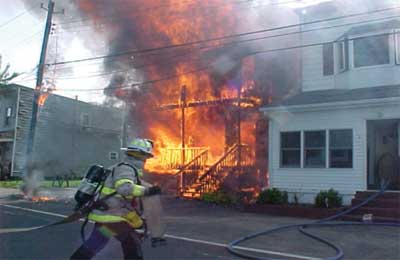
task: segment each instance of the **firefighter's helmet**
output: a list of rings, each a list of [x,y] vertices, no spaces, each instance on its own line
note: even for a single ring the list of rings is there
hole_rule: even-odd
[[[153,141],[149,139],[137,138],[136,138],[125,148],[121,148],[121,150],[126,152],[125,153],[129,156],[131,156],[140,159],[147,159],[153,157],[153,149],[154,145]]]

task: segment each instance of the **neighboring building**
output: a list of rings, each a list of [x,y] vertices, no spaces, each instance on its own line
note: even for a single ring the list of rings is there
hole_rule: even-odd
[[[270,186],[288,191],[292,200],[295,194],[300,201],[310,203],[319,191],[333,188],[343,195],[345,205],[349,204],[356,191],[377,190],[381,184],[377,169],[379,161],[385,160],[390,166],[385,170],[394,173],[400,150],[399,140],[400,128],[400,33],[400,20],[383,19],[395,15],[389,12],[375,13],[367,16],[327,21],[323,23],[310,23],[302,26],[302,44],[325,43],[321,45],[302,48],[302,79],[301,90],[279,103],[272,104],[261,109],[269,119],[269,174]],[[300,19],[302,23],[343,15],[335,8],[333,3],[324,3],[300,12]],[[398,178],[392,178],[392,189],[400,189]],[[313,29],[332,26],[332,29]],[[370,22],[361,23],[364,19]]]
[[[37,124],[34,141],[33,154],[34,167],[43,172],[44,176],[52,176],[70,174],[72,170],[75,174],[82,175],[87,167],[91,164],[101,164],[108,166],[119,160],[123,119],[123,112],[119,109],[86,103],[81,101],[51,94],[39,109]],[[0,163],[3,167],[3,172],[12,176],[21,176],[25,167],[28,135],[32,113],[33,89],[17,85],[0,86]],[[10,168],[4,170],[5,166]]]

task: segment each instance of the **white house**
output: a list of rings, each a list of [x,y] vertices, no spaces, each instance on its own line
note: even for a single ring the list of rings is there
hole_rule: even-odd
[[[292,199],[295,193],[301,202],[312,203],[316,194],[320,191],[332,188],[338,191],[343,196],[345,204],[349,204],[356,191],[377,190],[380,185],[380,178],[377,171],[378,163],[384,157],[390,160],[397,160],[400,152],[399,138],[400,132],[400,11],[395,9],[339,19],[326,19],[333,17],[343,16],[339,8],[332,3],[328,2],[299,11],[301,26],[301,45],[306,47],[301,48],[302,58],[302,78],[299,91],[284,99],[260,109],[269,120],[269,166],[270,186],[287,191]],[[400,190],[398,179],[393,178],[391,189]],[[325,19],[322,23],[310,22]],[[376,7],[371,10],[384,9]]]

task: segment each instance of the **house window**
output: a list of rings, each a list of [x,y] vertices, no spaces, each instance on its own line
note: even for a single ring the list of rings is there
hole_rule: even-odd
[[[282,132],[280,137],[281,141],[281,167],[300,167],[301,145],[301,133],[299,132]]]
[[[81,125],[84,126],[89,126],[90,124],[90,119],[88,114],[87,113],[83,113],[82,115],[81,113]]]
[[[326,154],[325,156],[326,140],[326,136],[325,131],[308,131],[304,132],[304,167],[315,168],[325,168],[325,162]]]
[[[334,52],[333,43],[323,44],[323,74],[324,76],[333,75],[334,73]]]
[[[8,126],[9,125],[12,114],[12,107],[7,107],[6,111],[4,112],[6,112],[5,119],[5,126]]]
[[[400,30],[396,30],[394,35],[395,43],[395,49],[396,55],[395,60],[396,64],[400,64]]]
[[[112,160],[118,160],[118,153],[116,152],[110,152],[109,155],[109,159]]]
[[[389,49],[389,39],[388,35],[380,35],[378,36],[372,36],[354,40],[353,49],[354,47],[354,67],[372,66],[377,65],[387,64],[390,62]]]
[[[353,144],[352,129],[347,129],[343,130],[329,130],[329,168],[352,168],[353,161],[352,157],[353,153]]]
[[[339,72],[342,72],[348,70],[348,40],[346,39],[339,41],[338,45],[338,66]]]

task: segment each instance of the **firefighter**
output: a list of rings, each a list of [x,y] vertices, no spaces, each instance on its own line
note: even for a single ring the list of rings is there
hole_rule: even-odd
[[[162,190],[157,186],[153,186],[147,187],[140,185],[140,178],[143,173],[143,168],[147,159],[153,157],[153,142],[148,139],[136,139],[126,148],[121,148],[126,156],[124,162],[116,165],[112,167],[112,173],[107,178],[101,191],[100,198],[117,191],[116,195],[106,199],[101,207],[93,210],[88,216],[89,220],[95,222],[94,228],[90,236],[71,257],[71,259],[90,259],[96,255],[100,250],[104,248],[111,237],[116,238],[121,243],[124,259],[143,259],[141,245],[141,236],[134,230],[143,227],[143,221],[135,204],[136,198],[144,196],[150,196],[160,194]]]

